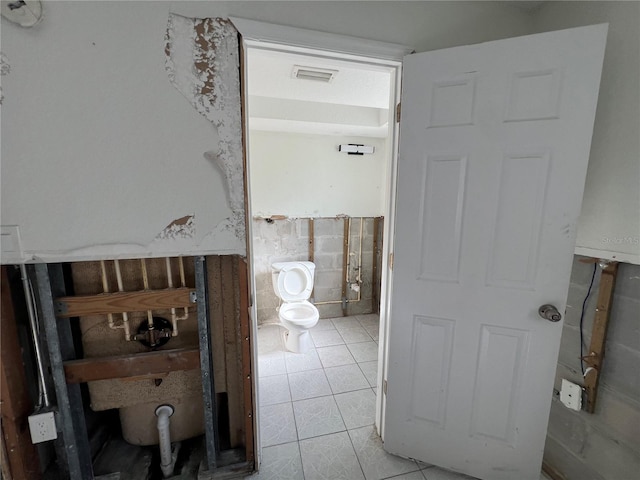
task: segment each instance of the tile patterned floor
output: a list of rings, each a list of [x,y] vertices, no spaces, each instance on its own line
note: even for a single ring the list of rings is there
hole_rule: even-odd
[[[284,330],[274,325],[260,327],[258,335],[259,366],[260,422],[262,446],[262,463],[260,472],[247,478],[254,480],[463,480],[472,478],[386,453],[374,429],[378,344],[378,315],[361,315],[357,316],[321,320],[311,333],[315,348],[303,355],[286,352],[282,335]]]

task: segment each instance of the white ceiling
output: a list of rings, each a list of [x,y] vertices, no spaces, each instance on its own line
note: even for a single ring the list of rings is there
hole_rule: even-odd
[[[391,73],[389,69],[372,66],[287,53],[250,49],[248,53],[248,84],[250,128],[277,131],[293,131],[302,133],[343,134],[382,137],[387,135],[387,124],[391,87]],[[331,83],[293,78],[292,73],[295,65],[339,70]]]

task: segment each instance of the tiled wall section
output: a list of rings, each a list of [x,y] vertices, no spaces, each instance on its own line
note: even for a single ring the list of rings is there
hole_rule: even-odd
[[[606,349],[595,414],[570,410],[563,406],[554,394],[545,449],[545,460],[564,474],[569,479],[594,480],[637,478],[640,465],[640,265],[620,264],[617,276],[607,338]],[[583,385],[580,365],[580,317],[582,304],[587,293],[593,270],[593,264],[580,262],[583,257],[575,256],[557,369],[555,389],[559,390],[562,377]],[[585,354],[590,342],[591,332],[597,300],[600,272],[598,267],[584,320]]]
[[[276,308],[280,303],[273,290],[271,275],[271,263],[279,261],[300,261],[309,259],[309,218],[275,220],[253,219],[253,253],[256,278],[256,299],[258,315],[258,324],[277,320]],[[314,261],[316,265],[313,302],[318,303],[321,319],[342,316],[342,303],[321,304],[323,302],[340,302],[342,294],[342,278],[344,223],[344,218],[315,218],[314,223]],[[356,290],[348,285],[348,315],[372,313],[372,288],[379,289],[379,277],[375,283],[372,278],[373,256],[373,239],[374,219],[370,217],[362,219],[362,252],[360,256],[360,217],[351,218],[349,257],[349,281],[360,286],[360,302]],[[378,252],[382,249],[381,220],[378,238]],[[378,269],[380,269],[380,255],[378,255]]]

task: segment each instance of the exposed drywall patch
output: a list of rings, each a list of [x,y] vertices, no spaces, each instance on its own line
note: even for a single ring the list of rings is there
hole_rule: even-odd
[[[165,227],[156,237],[156,239],[165,240],[183,238],[193,238],[195,235],[195,215],[191,214],[182,217],[175,220]]]
[[[4,53],[0,52],[0,76],[4,76],[9,74],[10,72],[10,65],[8,61],[8,59]],[[2,86],[0,82],[0,106],[2,103],[4,98],[2,90]]]
[[[223,175],[227,189],[226,194],[232,213],[211,232],[214,236],[219,233],[232,231],[237,238],[245,239],[243,165],[238,33],[229,20],[218,18],[192,19],[170,13],[168,21],[165,48],[166,60],[165,67],[171,83],[191,104],[195,109],[216,127],[219,139],[218,149],[205,152],[204,157],[211,162]]]

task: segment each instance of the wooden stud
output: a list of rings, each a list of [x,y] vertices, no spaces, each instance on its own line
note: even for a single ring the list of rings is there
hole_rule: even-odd
[[[3,445],[6,449],[8,465],[3,464],[3,470],[9,469],[13,480],[29,480],[41,478],[38,456],[35,446],[31,442],[27,417],[33,412],[33,406],[29,397],[18,337],[14,305],[12,300],[7,266],[2,266],[0,289],[1,287],[0,338],[0,396]]]
[[[182,349],[144,352],[133,355],[124,355],[83,359],[64,362],[65,377],[68,383],[82,383],[99,380],[144,377],[155,376],[175,371],[191,370],[200,368],[200,353],[198,348]]]
[[[348,250],[349,238],[349,218],[344,218],[343,241],[343,252],[342,275],[342,310],[343,316],[347,316],[347,306],[346,302],[347,294],[347,273],[349,254]]]
[[[252,464],[254,461],[254,429],[252,369],[251,365],[250,330],[249,301],[248,266],[245,259],[238,256],[238,269],[240,300],[240,323],[242,347],[242,373],[244,381],[244,407],[245,429],[244,441],[245,447],[246,461]]]
[[[611,262],[603,268],[600,280],[598,297],[595,315],[592,330],[591,341],[588,353],[585,357],[585,362],[591,369],[586,373],[584,385],[586,392],[587,404],[585,410],[590,413],[594,413],[595,409],[599,382],[599,378],[605,354],[605,347],[607,331],[613,297],[618,266],[618,262]]]
[[[226,388],[228,404],[230,443],[231,448],[242,446],[245,421],[244,416],[243,387],[241,356],[241,347],[239,323],[239,295],[236,256],[224,255],[221,260],[224,331],[226,366]]]
[[[112,313],[134,312],[169,309],[173,307],[180,308],[193,306],[191,295],[196,290],[187,288],[170,289],[146,291],[126,292],[56,298],[56,317],[65,318],[94,315],[102,315]]]
[[[309,231],[308,235],[309,241],[309,252],[308,256],[310,262],[314,262],[315,253],[315,249],[314,242],[315,242],[314,235],[314,219],[309,217],[308,222],[308,227]]]
[[[375,217],[373,220],[373,244],[372,251],[373,249],[372,260],[372,313],[379,313],[378,285],[377,281],[378,271],[378,266],[377,262],[378,254],[378,232],[380,220],[380,217]]]

